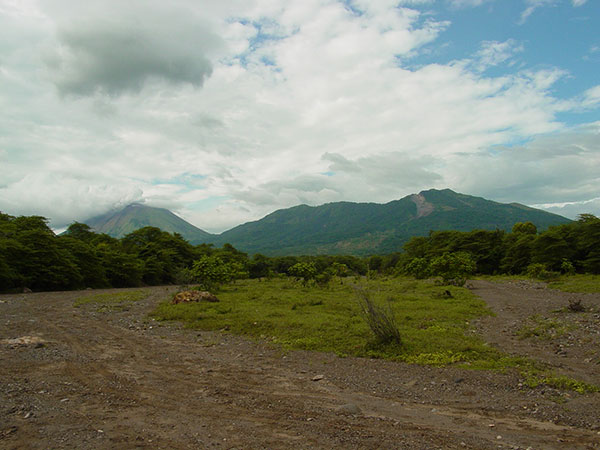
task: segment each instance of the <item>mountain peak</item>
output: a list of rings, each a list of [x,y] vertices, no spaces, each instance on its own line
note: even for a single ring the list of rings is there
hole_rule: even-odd
[[[363,255],[388,253],[401,251],[404,243],[414,236],[425,236],[432,230],[446,230],[469,231],[476,229],[510,231],[515,223],[531,221],[541,230],[550,226],[570,222],[566,218],[537,209],[495,202],[479,197],[458,193],[450,189],[429,189],[385,204],[367,203],[337,202],[314,207],[300,206],[279,210],[260,220],[240,225],[215,237],[213,242],[218,245],[228,242],[244,252],[272,255],[325,254],[348,254]]]
[[[163,208],[152,207],[141,203],[132,203],[117,211],[111,211],[103,215],[87,220],[85,223],[97,232],[104,233],[119,238],[140,228],[148,226],[152,226],[171,233],[179,233],[187,240],[194,244],[199,243],[203,243],[210,239],[212,235],[187,222],[170,211]]]

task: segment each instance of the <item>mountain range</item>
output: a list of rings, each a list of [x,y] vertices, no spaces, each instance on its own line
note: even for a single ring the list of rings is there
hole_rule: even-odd
[[[384,204],[370,203],[336,202],[318,206],[301,205],[276,211],[259,220],[237,226],[220,234],[210,234],[192,225],[165,209],[133,204],[119,211],[106,214],[85,222],[95,230],[119,237],[144,226],[155,226],[169,232],[177,232],[193,244],[210,243],[219,246],[228,243],[245,252],[269,255],[330,254],[352,254],[356,255],[383,254],[401,250],[404,243],[414,236],[426,235],[432,230],[450,230],[467,231],[478,229],[510,231],[514,223],[531,221],[542,231],[550,226],[571,222],[567,218],[516,203],[504,204],[473,196],[457,193],[449,189],[439,190],[431,189]]]

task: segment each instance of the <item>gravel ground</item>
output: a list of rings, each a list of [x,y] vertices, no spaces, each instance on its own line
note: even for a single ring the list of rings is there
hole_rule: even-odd
[[[0,449],[193,448],[275,448],[528,449],[600,449],[600,394],[579,394],[545,387],[529,388],[517,373],[494,373],[461,369],[424,367],[379,360],[340,358],[330,354],[307,352],[283,352],[268,345],[225,334],[184,329],[176,324],[160,324],[146,318],[155,305],[175,292],[175,287],[152,287],[147,298],[122,311],[99,312],[93,304],[74,309],[73,300],[89,292],[58,292],[0,296]],[[559,373],[600,385],[599,334],[600,295],[564,294],[533,283],[497,283],[474,281],[471,289],[488,303],[497,316],[478,320],[474,331],[505,351],[538,359]],[[543,319],[569,324],[560,336],[522,337],[522,331]],[[580,295],[588,309],[581,314],[561,311],[574,295]]]

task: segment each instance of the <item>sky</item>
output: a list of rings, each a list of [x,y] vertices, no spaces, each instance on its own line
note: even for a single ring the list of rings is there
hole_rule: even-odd
[[[13,215],[42,215],[57,229],[135,202],[169,209],[205,231],[220,232],[289,206],[346,201],[383,203],[431,188],[444,188],[501,202],[517,202],[575,218],[580,213],[600,213],[600,0],[306,0],[295,2],[271,0],[38,0],[0,0],[0,211]]]

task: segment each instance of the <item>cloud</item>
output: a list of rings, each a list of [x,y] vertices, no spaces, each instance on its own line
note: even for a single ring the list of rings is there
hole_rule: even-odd
[[[4,213],[23,215],[40,215],[51,219],[51,226],[62,229],[74,221],[82,221],[112,209],[126,206],[131,203],[143,200],[143,191],[133,183],[126,183],[121,179],[91,179],[84,177],[76,178],[72,174],[42,173],[37,172],[25,175],[17,181],[0,188],[0,204]]]
[[[553,87],[567,79],[566,71],[555,68],[508,70],[521,45],[512,40],[483,42],[477,60],[412,64],[428,46],[438,45],[450,23],[414,6],[435,7],[435,2],[409,0],[348,3],[326,0],[281,3],[263,0],[225,2],[178,0],[166,6],[158,0],[139,2],[49,0],[33,4],[6,19],[0,16],[0,28],[11,32],[1,41],[0,96],[5,107],[0,110],[0,209],[12,214],[44,214],[56,225],[81,220],[133,200],[169,207],[201,228],[216,232],[299,203],[318,204],[338,200],[386,202],[430,187],[451,188],[500,200],[538,203],[587,201],[597,180],[592,172],[597,156],[595,129],[568,130],[557,118],[558,113],[597,107],[595,88],[567,100],[556,98]],[[483,69],[496,64],[507,70],[499,77]],[[577,174],[570,189],[567,174]]]
[[[600,182],[600,175],[597,169],[600,165],[600,122],[560,133],[540,136],[521,146],[499,146],[491,152],[483,151],[478,154],[469,155],[460,159],[465,168],[452,171],[454,180],[449,184],[465,192],[479,192],[482,196],[504,202],[516,201],[526,204],[548,204],[567,203],[583,205],[588,201],[597,197],[597,187]],[[449,163],[458,166],[459,159]]]
[[[476,70],[483,71],[490,67],[496,66],[509,60],[515,55],[525,50],[522,44],[518,44],[514,39],[509,39],[503,42],[493,41],[485,41],[481,43],[481,48],[475,55],[476,59],[475,66]]]
[[[555,203],[543,204],[535,204],[530,206],[538,208],[573,219],[575,219],[581,214],[592,214],[600,218],[600,197],[578,202]]]
[[[452,6],[457,8],[474,7],[480,6],[485,3],[489,2],[491,0],[447,0],[448,3]]]
[[[528,18],[534,13],[536,9],[547,6],[552,6],[556,4],[558,0],[525,0],[526,5],[528,5],[525,10],[521,14],[520,19],[518,23],[521,24],[525,23]]]
[[[591,88],[585,91],[583,95],[583,100],[581,103],[582,107],[591,108],[597,107],[600,103],[600,85]]]
[[[76,8],[74,13],[60,19],[57,28],[57,46],[47,49],[44,59],[51,79],[61,94],[91,95],[97,92],[114,96],[127,92],[137,93],[149,80],[161,80],[173,84],[188,83],[199,88],[212,72],[212,66],[208,56],[210,49],[219,46],[220,42],[205,22],[190,11],[181,10],[175,14],[168,9],[153,4],[153,8],[144,9],[144,2],[131,2],[136,8],[121,7],[121,15],[95,4],[83,10]],[[185,17],[186,11],[192,17]]]
[[[574,7],[578,7],[583,5],[588,1],[586,0],[572,0],[573,5]]]

